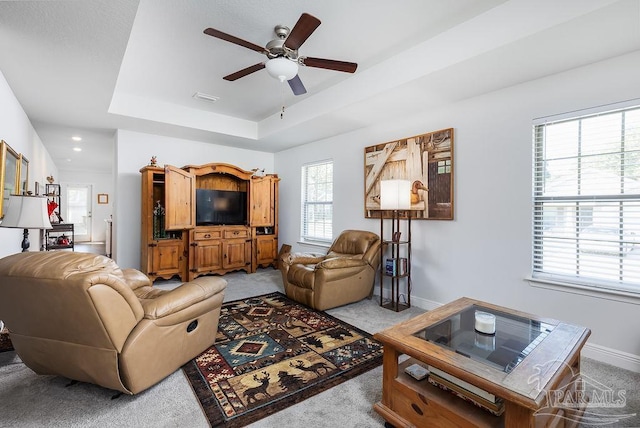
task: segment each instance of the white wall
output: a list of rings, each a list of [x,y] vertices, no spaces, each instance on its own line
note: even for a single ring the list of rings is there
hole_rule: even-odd
[[[36,181],[40,183],[43,192],[46,181],[45,177],[53,173],[56,177],[58,172],[49,154],[42,144],[32,125],[1,72],[0,73],[0,139],[4,140],[16,151],[23,154],[29,161],[29,182],[28,189],[33,191]],[[0,257],[21,251],[22,229],[0,228]],[[30,246],[30,251],[37,251],[40,246],[39,230],[31,230],[29,234]]]
[[[92,189],[91,202],[92,221],[91,234],[91,240],[94,242],[104,242],[106,237],[106,224],[104,220],[110,218],[112,211],[114,196],[113,192],[114,186],[113,174],[109,173],[81,172],[67,171],[61,170],[59,182],[61,185],[61,194],[62,198],[66,198],[66,190],[69,185],[90,185]],[[97,194],[108,194],[108,204],[97,204]]]
[[[295,250],[312,250],[298,244],[300,225],[300,170],[304,163],[330,158],[334,159],[334,235],[347,228],[358,228],[379,232],[379,220],[365,219],[363,206],[364,180],[364,147],[445,128],[454,128],[454,221],[414,221],[412,241],[412,303],[429,308],[466,296],[589,327],[592,333],[586,355],[640,371],[640,330],[622,327],[629,323],[634,326],[640,315],[640,300],[630,303],[533,287],[524,279],[531,273],[531,215],[532,119],[539,117],[617,102],[640,97],[640,51],[632,54],[583,67],[464,101],[414,113],[413,117],[391,118],[387,122],[351,133],[277,153],[274,168],[281,177],[280,244],[292,244]]]
[[[139,170],[149,163],[151,157],[155,155],[159,166],[167,164],[179,167],[187,165],[201,165],[211,163],[228,163],[246,170],[257,168],[264,168],[266,173],[273,173],[274,155],[270,153],[240,149],[208,143],[159,136],[122,130],[118,130],[116,138],[116,183],[114,209],[114,231],[113,256],[121,268],[140,268],[141,188],[141,176]]]

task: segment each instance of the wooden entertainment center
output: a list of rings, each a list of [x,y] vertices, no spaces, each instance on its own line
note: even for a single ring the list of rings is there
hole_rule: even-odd
[[[160,278],[168,279],[178,275],[182,281],[189,281],[203,274],[222,274],[241,269],[248,273],[255,272],[258,267],[277,266],[278,206],[278,178],[276,174],[257,175],[252,171],[246,171],[232,165],[221,163],[211,163],[199,166],[189,165],[179,168],[167,164],[163,167],[146,166],[141,169],[142,187],[141,265],[143,272],[153,280]],[[229,224],[222,224],[223,220],[218,219],[210,224],[198,223],[196,216],[197,206],[196,191],[215,191],[241,195],[240,206],[247,211],[242,213],[241,220],[235,219]]]

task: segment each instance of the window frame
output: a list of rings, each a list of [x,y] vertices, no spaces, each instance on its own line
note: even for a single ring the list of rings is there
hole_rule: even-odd
[[[326,246],[330,245],[333,240],[333,192],[334,176],[333,172],[334,162],[332,158],[303,164],[301,168],[301,193],[300,242],[307,244]],[[310,192],[309,173],[310,168],[325,166],[326,165],[331,165],[331,172],[330,181],[324,181],[316,183],[325,185],[330,184],[331,188],[330,192],[331,200],[310,200],[309,195],[313,192]],[[308,212],[307,207],[311,205],[328,207],[330,212],[328,220],[311,222],[307,217]],[[309,233],[309,223],[318,224],[324,224],[325,230],[328,226],[329,232],[329,236],[320,236],[316,234]]]
[[[637,150],[626,150],[625,141],[630,138],[624,122],[627,113],[640,111],[640,100],[631,100],[624,103],[597,107],[596,108],[536,119],[533,123],[532,186],[532,239],[531,276],[527,279],[534,286],[545,288],[561,287],[565,291],[572,291],[579,294],[610,298],[614,300],[633,301],[637,304],[640,297],[640,282],[631,275],[621,275],[619,280],[603,280],[595,276],[586,275],[581,272],[580,259],[580,246],[588,242],[588,238],[582,238],[579,232],[576,237],[576,266],[570,266],[576,271],[575,275],[553,272],[553,269],[545,269],[541,260],[544,251],[550,251],[548,243],[546,250],[543,240],[546,219],[542,205],[550,202],[575,203],[578,208],[583,200],[596,207],[604,207],[608,201],[617,201],[622,208],[626,202],[640,204],[640,193],[625,193],[621,189],[620,194],[609,194],[581,195],[579,190],[572,194],[560,195],[545,194],[544,188],[548,159],[544,152],[547,137],[539,130],[555,124],[574,122],[581,128],[582,121],[596,117],[621,113],[621,135],[618,153],[621,157],[620,172],[625,170],[624,156]],[[580,161],[589,156],[579,151],[575,158],[579,166],[575,172],[578,190],[583,183]],[[620,230],[627,225],[637,225],[632,213],[620,217]],[[610,260],[616,260],[622,265],[625,261],[626,253],[621,250]],[[582,222],[590,216],[576,215],[577,226],[582,226]],[[625,262],[632,265],[630,272],[636,267],[640,268],[640,263],[634,260]],[[623,237],[604,242],[624,244]],[[621,179],[640,178],[640,177],[621,175]],[[579,134],[577,142],[579,147],[583,135]],[[630,135],[637,138],[637,129]],[[624,277],[632,277],[631,281],[625,281]],[[601,155],[609,152],[597,151]]]

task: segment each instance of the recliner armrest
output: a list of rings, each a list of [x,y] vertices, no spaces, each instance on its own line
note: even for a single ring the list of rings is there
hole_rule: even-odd
[[[317,268],[332,269],[339,269],[344,268],[365,266],[368,265],[368,262],[362,259],[344,258],[331,258],[323,261],[317,266]]]
[[[315,291],[319,292],[331,282],[354,277],[365,271],[374,270],[367,261],[361,259],[339,258],[331,258],[321,263],[317,264],[314,271],[315,275]]]
[[[139,295],[144,311],[144,317],[148,319],[159,319],[178,312],[219,293],[223,292],[228,283],[223,279],[218,277],[199,277],[172,290],[166,290],[166,292],[159,292],[155,289],[153,293],[145,293],[145,295]]]
[[[311,253],[290,253],[284,256],[281,260],[289,265],[298,264],[316,264],[323,261],[326,256],[321,254]]]
[[[126,284],[133,290],[137,289],[144,286],[151,286],[152,284],[149,278],[145,274],[140,271],[136,269],[130,268],[125,268],[127,269],[122,269],[123,279]]]

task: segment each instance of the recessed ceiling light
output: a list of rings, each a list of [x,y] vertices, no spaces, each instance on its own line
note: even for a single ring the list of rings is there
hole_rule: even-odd
[[[216,96],[203,93],[199,92],[196,92],[193,96],[193,98],[199,99],[210,102],[215,102],[219,100],[220,98]]]
[[[73,141],[81,141],[82,139],[81,137],[77,136],[73,136],[71,137]]]
[[[83,150],[79,147],[74,147],[73,150],[77,152],[79,152]]]

